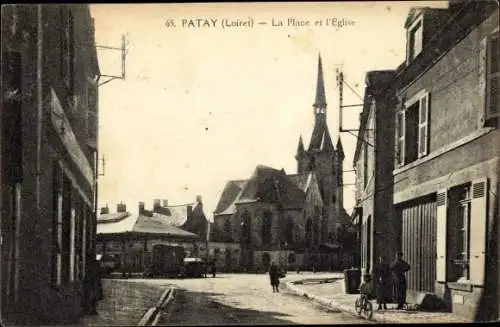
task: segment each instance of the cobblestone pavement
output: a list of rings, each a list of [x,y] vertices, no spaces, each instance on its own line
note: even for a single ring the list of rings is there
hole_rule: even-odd
[[[177,288],[172,306],[160,320],[158,325],[199,325],[236,324],[348,324],[372,323],[355,317],[351,314],[326,308],[307,299],[293,294],[282,285],[280,287],[280,293],[273,293],[270,285],[268,276],[263,274],[222,274],[214,278],[186,279],[180,280],[164,279],[136,280],[140,282],[145,282],[157,285],[173,284]]]
[[[327,306],[355,314],[354,307],[355,299],[359,296],[356,294],[345,294],[343,274],[333,274],[324,274],[321,276],[318,274],[306,274],[303,276],[291,276],[286,280],[287,284],[287,288],[294,291],[298,294],[307,294],[308,297]],[[389,310],[374,311],[373,320],[382,323],[462,323],[468,321],[451,313],[439,312],[427,312],[415,311],[395,310],[395,304],[388,304]],[[339,278],[334,282],[330,283],[292,284],[292,282],[304,279],[310,279],[333,278]]]
[[[121,280],[109,280],[103,280],[104,299],[99,302],[97,309],[99,315],[87,316],[80,321],[80,326],[115,326],[136,325],[149,308],[154,307],[163,292],[169,286],[167,283],[160,285],[148,283],[144,280],[133,281],[125,279]]]

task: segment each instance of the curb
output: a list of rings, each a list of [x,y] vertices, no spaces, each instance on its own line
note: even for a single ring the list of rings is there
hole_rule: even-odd
[[[155,307],[150,308],[143,316],[140,320],[137,325],[140,326],[155,326],[158,322],[161,316],[162,311],[166,308],[169,303],[172,302],[174,294],[174,288],[170,287],[163,292],[156,304]]]
[[[350,306],[344,305],[339,303],[334,300],[329,300],[306,292],[300,289],[293,284],[295,282],[286,282],[285,285],[288,289],[294,292],[299,295],[306,297],[320,304],[330,308],[340,310],[354,315],[358,317],[359,316],[356,312],[354,307],[354,303]],[[374,312],[373,316],[370,321],[382,322],[387,323],[395,323],[408,322],[403,319],[399,320],[400,319],[389,319],[382,317],[376,317],[376,313]]]

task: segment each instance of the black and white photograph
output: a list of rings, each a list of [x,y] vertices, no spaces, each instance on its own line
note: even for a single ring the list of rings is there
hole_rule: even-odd
[[[3,326],[146,326],[424,324],[491,322],[500,320],[499,195],[500,186],[499,4],[497,0],[441,0],[433,1],[382,1],[147,3],[15,3],[1,5],[0,210],[0,321]]]

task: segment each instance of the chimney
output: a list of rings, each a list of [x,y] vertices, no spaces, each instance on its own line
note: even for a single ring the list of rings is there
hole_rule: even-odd
[[[156,212],[157,212],[158,209],[161,208],[161,200],[159,199],[154,199],[153,202],[153,211]]]
[[[202,196],[201,195],[197,195],[196,198],[196,202],[200,204],[202,204]]]
[[[126,205],[121,202],[118,204],[117,205],[117,212],[126,212]]]
[[[187,218],[190,218],[192,214],[193,208],[193,206],[192,205],[188,205],[187,208]]]
[[[139,201],[139,214],[143,214],[145,210],[145,203],[141,201],[140,203]]]
[[[109,208],[107,204],[106,205],[106,206],[101,208],[100,214],[102,215],[107,214],[109,214]]]
[[[164,199],[161,201],[163,202],[162,206],[164,207],[168,207],[168,200]]]

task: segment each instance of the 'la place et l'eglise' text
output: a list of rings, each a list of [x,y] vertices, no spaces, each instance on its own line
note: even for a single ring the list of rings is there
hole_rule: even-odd
[[[339,28],[355,25],[355,21],[349,19],[332,17],[334,18],[327,18],[319,20],[307,20],[296,18],[281,19],[261,20],[256,21],[252,18],[243,19],[211,18],[184,18],[180,20],[180,26],[184,28],[213,28],[217,27],[228,28],[253,28],[254,24],[259,25],[265,25],[275,27],[300,27],[327,26]],[[172,19],[168,19],[165,24],[168,27],[176,27],[176,22]]]

